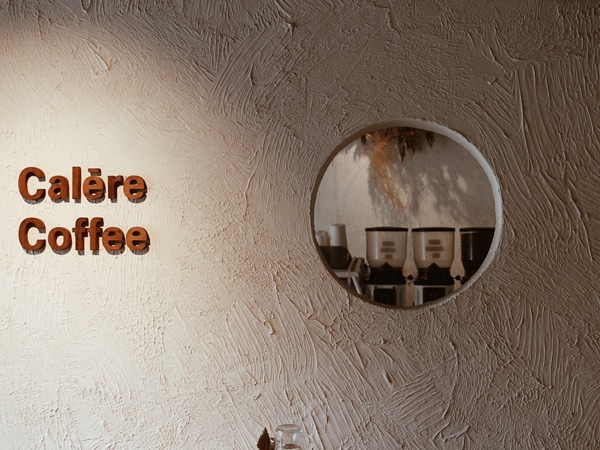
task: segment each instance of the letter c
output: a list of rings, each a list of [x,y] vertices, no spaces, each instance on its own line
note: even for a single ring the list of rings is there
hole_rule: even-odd
[[[40,232],[45,231],[45,225],[43,221],[39,219],[35,218],[27,218],[21,222],[19,229],[19,241],[21,245],[24,249],[28,251],[35,252],[43,250],[45,246],[45,240],[38,240],[33,244],[30,243],[27,236],[28,232],[31,228],[36,228]]]
[[[34,176],[40,180],[45,179],[45,174],[41,169],[34,167],[29,167],[22,170],[19,176],[18,184],[20,193],[24,199],[34,201],[40,200],[44,198],[45,194],[45,190],[41,189],[36,190],[34,194],[29,193],[27,186],[29,178]]]

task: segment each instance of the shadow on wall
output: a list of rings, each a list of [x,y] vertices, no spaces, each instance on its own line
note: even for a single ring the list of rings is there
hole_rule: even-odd
[[[447,225],[460,227],[473,226],[494,226],[495,220],[493,196],[488,178],[483,169],[467,150],[443,135],[435,134],[432,146],[420,141],[416,151],[401,155],[394,144],[386,147],[387,158],[374,158],[372,148],[359,140],[342,151],[351,151],[354,159],[366,158],[369,162],[368,177],[368,193],[375,216],[381,217],[383,224],[413,227]],[[388,174],[387,189],[382,189],[381,175],[383,171]],[[426,139],[420,135],[421,141]],[[383,162],[384,168],[379,167]]]

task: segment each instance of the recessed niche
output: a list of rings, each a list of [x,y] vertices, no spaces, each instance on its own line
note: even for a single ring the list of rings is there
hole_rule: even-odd
[[[442,300],[478,279],[489,262],[497,241],[500,212],[499,190],[491,169],[479,151],[458,134],[437,126],[427,129],[409,126],[387,126],[364,131],[343,144],[331,156],[323,168],[314,199],[312,216],[316,243],[321,259],[332,275],[352,293],[373,304],[396,308],[419,306]]]

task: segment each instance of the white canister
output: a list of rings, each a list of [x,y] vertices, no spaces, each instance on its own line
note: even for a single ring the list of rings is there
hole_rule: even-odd
[[[346,229],[345,224],[338,223],[336,224],[330,225],[329,238],[329,243],[331,247],[342,247],[347,248],[347,244]]]
[[[318,246],[323,247],[329,247],[329,237],[328,232],[323,230],[318,230],[320,231],[316,231],[315,236],[317,243]]]
[[[403,268],[406,260],[407,248],[407,235],[408,229],[399,227],[373,227],[365,229],[367,242],[367,260],[371,268],[381,268],[386,262],[393,268]]]
[[[455,229],[443,227],[432,227],[428,228],[416,228],[412,230],[414,259],[417,269],[424,269],[429,267],[434,264],[441,268],[450,268],[454,258],[454,239]]]

